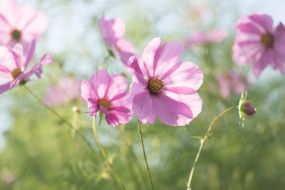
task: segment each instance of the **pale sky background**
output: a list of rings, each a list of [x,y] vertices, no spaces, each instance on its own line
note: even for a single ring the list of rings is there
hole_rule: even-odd
[[[66,60],[71,63],[64,69],[67,71],[72,71],[77,65],[79,61],[82,66],[78,70],[80,73],[91,74],[90,59],[80,59],[75,54],[82,54],[82,47],[89,49],[94,49],[98,50],[100,36],[90,30],[90,32],[86,33],[87,21],[94,12],[99,12],[100,16],[106,8],[107,10],[105,14],[113,17],[118,16],[128,19],[129,15],[137,13],[135,9],[125,11],[130,2],[137,5],[135,7],[139,8],[141,12],[145,12],[151,16],[159,16],[163,15],[153,29],[154,33],[161,35],[167,35],[170,33],[175,33],[182,29],[173,26],[177,25],[177,15],[179,15],[179,11],[184,7],[185,2],[179,6],[179,0],[148,0],[128,1],[128,4],[118,0],[99,0],[89,1],[92,3],[88,7],[80,0],[73,0],[71,5],[66,6],[64,9],[57,5],[58,0],[42,1],[45,3],[40,3],[36,0],[19,0],[19,2],[27,3],[31,3],[48,14],[50,19],[49,28],[46,34],[46,39],[39,44],[39,49],[42,48],[51,53],[56,52],[56,53],[68,51],[76,56],[71,56]],[[233,5],[238,5],[243,15],[249,14],[255,12],[267,13],[267,14],[271,15],[276,22],[285,22],[285,12],[284,10],[285,4],[284,0],[222,0],[216,2],[226,3],[232,2]],[[9,107],[18,102],[12,102],[8,92],[0,96],[0,148],[3,147],[4,140],[2,136],[3,132],[11,125],[13,121],[9,114]],[[94,57],[103,53],[102,51],[91,52]],[[189,2],[202,2],[199,0],[193,0]],[[79,41],[81,46],[77,46]],[[176,10],[172,10],[174,6]],[[25,100],[17,100],[21,102]],[[172,13],[168,11],[170,9]],[[263,76],[265,79],[266,75]]]

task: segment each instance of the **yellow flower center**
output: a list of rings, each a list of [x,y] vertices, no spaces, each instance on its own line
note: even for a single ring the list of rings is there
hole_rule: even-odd
[[[261,36],[261,40],[260,40],[263,45],[268,48],[272,47],[274,43],[274,38],[272,34],[268,33],[265,34]]]
[[[11,73],[11,76],[14,78],[12,79],[16,79],[20,74],[21,76],[22,72],[20,68],[15,68],[17,69],[13,69]]]
[[[22,32],[20,30],[16,29],[14,29],[11,33],[12,39],[18,42],[18,40],[19,42],[22,36]]]
[[[149,79],[147,87],[148,91],[149,89],[150,94],[154,95],[158,95],[160,93],[164,86],[163,81],[155,77],[154,77],[150,79]]]
[[[111,104],[108,99],[104,98],[102,100],[101,98],[98,102],[98,105],[101,106],[102,106],[107,109],[110,109],[111,105]]]

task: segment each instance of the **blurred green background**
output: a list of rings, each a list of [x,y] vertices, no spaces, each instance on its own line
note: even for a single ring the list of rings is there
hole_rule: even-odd
[[[241,15],[257,12],[264,12],[272,15],[276,22],[285,21],[285,14],[281,8],[284,3],[280,0],[267,1],[261,0],[243,2],[239,1],[193,1],[161,0],[156,1],[144,0],[89,0],[81,1],[77,0],[25,1],[21,3],[30,3],[48,14],[50,23],[48,29],[38,45],[37,56],[44,52],[49,52],[55,57],[55,63],[46,70],[42,80],[27,84],[38,96],[43,97],[49,85],[66,76],[73,75],[80,79],[87,79],[98,68],[104,66],[112,73],[127,72],[119,60],[109,59],[106,65],[102,65],[107,53],[97,28],[97,19],[104,14],[108,17],[122,17],[126,24],[126,37],[134,43],[139,53],[153,37],[159,36],[166,40],[175,40],[182,41],[195,31],[209,31],[215,28],[224,28],[229,35],[222,43],[205,45],[186,50],[183,58],[197,63],[205,73],[204,83],[199,92],[203,100],[203,111],[188,127],[174,128],[159,124],[143,126],[147,154],[155,188],[159,190],[186,190],[186,184],[199,144],[198,136],[203,136],[213,118],[227,107],[237,105],[241,95],[233,94],[228,98],[221,97],[216,75],[231,70],[237,70],[247,77],[251,84],[248,90],[248,97],[257,108],[257,115],[246,119],[244,128],[240,126],[238,111],[234,109],[217,122],[209,140],[205,146],[195,172],[192,184],[192,190],[283,190],[285,186],[285,134],[284,121],[285,105],[284,101],[285,79],[276,71],[267,69],[258,80],[253,77],[249,67],[240,67],[234,64],[231,57],[231,50],[234,37],[234,24]],[[56,190],[60,189],[81,190],[114,190],[119,189],[108,171],[105,160],[96,146],[92,132],[92,122],[88,114],[72,113],[71,108],[76,105],[87,112],[86,106],[82,100],[73,101],[54,108],[77,127],[75,131],[66,126],[28,94],[20,87],[0,96],[0,130],[2,131],[0,151],[0,190]],[[130,124],[112,129],[104,123],[98,128],[98,133],[113,169],[128,190],[149,190],[149,185],[140,145],[140,139],[135,119]],[[91,145],[91,150],[78,134],[83,134]]]

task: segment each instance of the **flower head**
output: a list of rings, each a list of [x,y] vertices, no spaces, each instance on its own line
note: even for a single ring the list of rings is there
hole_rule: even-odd
[[[27,51],[25,52],[22,45],[18,44],[13,47],[0,46],[0,79],[7,81],[3,84],[0,84],[0,94],[8,90],[13,88],[19,84],[24,84],[29,81],[31,76],[35,75],[39,78],[41,78],[42,70],[42,66],[48,64],[52,62],[50,55],[46,54],[41,58],[39,62],[29,69],[28,67],[34,55],[35,47],[35,42],[33,41]]]
[[[284,52],[285,44],[285,26],[281,23],[276,27],[273,26],[273,22],[272,18],[268,15],[262,14],[255,14],[242,18],[239,20],[236,26],[237,32],[233,49],[233,56],[236,63],[243,64],[251,64],[253,67],[253,73],[258,78],[267,65],[271,65],[275,69],[279,69],[282,74],[285,74],[285,50]]]
[[[123,75],[109,75],[106,70],[102,69],[96,72],[91,78],[90,80],[86,80],[82,81],[81,86],[81,95],[83,99],[87,102],[90,113],[91,116],[95,116],[97,112],[99,112],[105,115],[106,120],[109,125],[114,126],[127,123],[131,118],[130,103],[129,105],[128,99],[129,97],[127,93],[128,87],[128,83],[126,79]]]
[[[104,17],[102,17],[99,21],[99,28],[102,36],[106,44],[113,54],[119,57],[126,66],[128,66],[128,59],[132,56],[134,55],[134,50],[133,46],[129,41],[124,38],[125,29],[125,25],[122,19],[118,18],[108,20]]]
[[[66,78],[61,79],[58,83],[49,87],[47,91],[44,99],[45,103],[51,106],[59,105],[65,103],[69,102],[76,99],[80,97],[80,89],[81,81],[77,80],[74,78],[70,77],[66,77]]]
[[[132,62],[134,74],[131,92],[132,102],[132,108],[138,119],[145,123],[153,123],[157,117],[163,123],[173,126],[183,126],[187,124],[201,112],[202,105],[202,101],[197,92],[203,81],[203,74],[199,67],[190,62],[184,61],[180,61],[180,57],[183,51],[183,46],[178,42],[162,43],[161,39],[155,38],[148,44],[143,53],[142,58],[134,57],[130,58],[130,62]]]
[[[9,45],[13,46],[16,43],[21,43],[24,45],[38,39],[46,28],[47,26],[47,17],[42,13],[36,10],[29,5],[21,5],[17,4],[16,0],[5,0],[5,1],[2,7],[0,7],[0,33],[1,31],[0,40],[0,44],[5,45]]]

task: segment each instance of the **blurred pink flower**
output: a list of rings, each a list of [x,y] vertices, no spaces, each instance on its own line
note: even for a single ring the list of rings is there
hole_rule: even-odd
[[[194,46],[204,45],[211,44],[220,43],[227,37],[227,33],[225,30],[221,29],[214,29],[214,30],[207,32],[198,32],[194,33],[187,38],[186,41],[186,46],[190,48],[191,48]]]
[[[103,17],[99,20],[99,28],[103,38],[105,42],[108,47],[112,52],[114,54],[119,57],[126,66],[128,66],[128,59],[132,56],[134,55],[134,49],[132,44],[124,38],[125,29],[125,25],[122,19],[118,18],[108,20]]]
[[[81,82],[81,95],[83,99],[87,102],[90,113],[91,116],[95,116],[98,111],[104,114],[106,119],[107,123],[112,126],[116,126],[120,124],[126,124],[131,118],[131,114],[129,101],[129,97],[127,92],[128,88],[128,82],[123,75],[116,75],[110,76],[105,69],[101,69],[94,74],[89,81],[85,80]]]
[[[61,79],[58,84],[50,86],[48,89],[44,98],[44,100],[47,105],[53,106],[58,105],[69,102],[76,99],[80,97],[80,89],[81,81],[71,77],[68,77]]]
[[[40,12],[35,10],[29,5],[18,5],[16,0],[5,0],[5,1],[2,7],[0,7],[0,44],[5,45],[13,45],[20,42],[24,45],[34,40],[37,40],[46,28],[48,23],[47,18],[44,14]]]
[[[239,75],[237,72],[231,71],[227,72],[226,72],[217,76],[217,80],[219,84],[220,90],[220,95],[225,98],[226,98],[232,95],[233,94],[239,95],[243,93],[242,92],[246,91],[249,85],[249,82],[246,77]]]
[[[134,57],[130,58],[134,69],[134,74],[131,92],[131,96],[133,104],[132,108],[138,119],[145,123],[153,123],[157,117],[159,118],[162,123],[173,126],[183,126],[187,124],[201,112],[202,106],[202,101],[197,92],[203,81],[203,74],[199,67],[192,63],[187,61],[180,61],[180,57],[184,49],[182,45],[176,42],[162,43],[161,38],[155,38],[146,47],[141,58]]]
[[[253,14],[246,17],[241,18],[238,22],[236,26],[237,32],[235,42],[233,48],[233,57],[236,63],[241,64],[253,64],[253,74],[258,78],[267,65],[271,65],[275,69],[279,69],[282,74],[285,74],[285,27],[281,22],[275,29],[273,26],[273,22],[272,18],[268,15],[262,14]]]
[[[22,45],[18,44],[14,47],[0,46],[0,78],[8,82],[0,85],[0,94],[8,90],[13,88],[19,84],[23,84],[27,82],[33,74],[40,78],[42,73],[42,66],[51,63],[52,61],[51,57],[47,54],[44,55],[37,64],[32,67],[33,68],[28,69],[28,65],[29,65],[34,55],[35,47],[35,42],[32,42],[26,54],[24,53]]]

